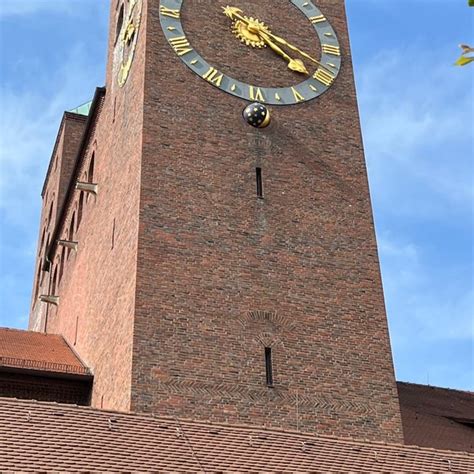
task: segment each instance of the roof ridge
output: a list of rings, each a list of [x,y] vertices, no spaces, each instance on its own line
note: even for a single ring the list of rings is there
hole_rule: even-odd
[[[22,329],[6,327],[0,327],[0,331],[7,331],[16,332],[29,333],[37,335],[46,336],[53,336],[62,338],[62,334],[46,333],[38,331],[28,330],[30,329]]]
[[[53,362],[42,359],[34,359],[14,357],[4,356],[0,355],[0,366],[5,367],[19,369],[24,369],[42,372],[61,373],[81,375],[92,375],[88,367],[84,365],[80,362],[76,364],[71,364],[59,362]]]
[[[442,390],[453,391],[465,394],[469,394],[474,395],[474,391],[457,389],[455,388],[443,387],[437,386],[427,385],[411,382],[400,381],[396,381],[397,386],[399,384],[409,385],[427,388],[430,389],[437,389]]]
[[[0,397],[0,402],[19,402],[24,405],[36,405],[44,407],[59,407],[73,411],[76,410],[94,412],[98,414],[105,414],[137,417],[150,420],[163,421],[175,423],[178,419],[181,423],[213,427],[231,428],[244,431],[263,431],[271,433],[285,435],[292,435],[301,438],[309,437],[322,440],[326,440],[341,443],[348,443],[356,445],[364,445],[370,447],[382,447],[396,449],[402,449],[420,452],[429,452],[435,454],[461,458],[467,457],[472,458],[474,454],[466,451],[457,451],[413,445],[407,445],[399,443],[391,443],[358,438],[342,437],[291,430],[287,430],[257,425],[236,424],[213,422],[201,420],[181,418],[170,416],[162,416],[151,413],[141,412],[129,412],[113,410],[101,409],[89,406],[82,406],[71,404],[33,400],[20,399],[7,397]]]

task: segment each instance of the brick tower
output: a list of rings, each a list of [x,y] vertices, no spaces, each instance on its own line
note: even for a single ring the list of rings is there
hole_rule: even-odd
[[[231,0],[112,0],[106,89],[98,89],[86,121],[75,114],[65,115],[44,188],[41,233],[30,328],[63,335],[94,372],[93,405],[111,409],[153,412],[181,417],[262,425],[390,441],[402,441],[401,427],[360,128],[343,0],[260,0],[233,0],[236,10],[226,16],[223,9]],[[267,128],[253,128],[242,119],[242,111],[253,99],[268,105],[273,120]],[[293,71],[304,63],[310,74]]]

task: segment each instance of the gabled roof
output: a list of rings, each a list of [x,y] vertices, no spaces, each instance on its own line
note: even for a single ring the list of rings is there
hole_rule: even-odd
[[[464,453],[336,438],[266,429],[259,427],[223,425],[138,414],[127,414],[61,404],[0,398],[0,437],[2,444],[0,451],[0,471],[61,471],[72,472],[76,471],[203,472],[365,472],[474,472],[474,455]]]
[[[397,382],[404,434],[405,443],[442,449],[452,449],[474,453],[474,393],[469,392],[407,383]]]
[[[5,328],[0,328],[0,368],[12,368],[53,373],[84,375],[89,375],[90,373],[61,335],[57,335],[49,334]]]

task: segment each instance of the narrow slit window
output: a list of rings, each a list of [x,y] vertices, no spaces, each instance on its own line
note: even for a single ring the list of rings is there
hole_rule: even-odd
[[[57,265],[53,273],[52,290],[52,295],[56,295],[57,282],[58,270]]]
[[[50,205],[50,209],[49,210],[47,226],[49,226],[51,222],[53,211],[53,200]],[[54,196],[53,194],[53,198],[54,200]]]
[[[78,211],[78,215],[77,228],[79,229],[80,224],[81,224],[83,212],[84,202],[84,192],[82,191],[81,190],[79,198]]]
[[[70,223],[68,239],[69,241],[73,241],[74,240],[75,226],[75,212],[74,212]],[[67,257],[68,259],[71,252],[71,249],[69,248],[68,247],[67,253]]]
[[[93,183],[94,181],[94,173],[95,157],[95,153],[96,152],[92,153],[92,158],[91,156],[88,172],[88,181],[89,183]]]
[[[273,378],[272,357],[272,349],[266,346],[265,351],[265,355],[266,377],[266,385],[270,387],[274,386],[273,385]]]
[[[262,173],[262,169],[259,167],[257,167],[256,170],[256,175],[257,193],[257,197],[259,198],[263,198],[263,188]]]
[[[114,249],[115,245],[115,241],[116,223],[116,219],[113,220],[112,232],[111,245],[111,249]]]

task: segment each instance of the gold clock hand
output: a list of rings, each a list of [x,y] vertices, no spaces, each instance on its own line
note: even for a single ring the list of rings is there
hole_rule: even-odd
[[[261,36],[261,32],[265,33],[270,38],[276,42],[298,53],[332,74],[332,70],[325,65],[308,54],[295,46],[288,42],[284,39],[274,34],[268,29],[263,30],[257,23],[253,22],[241,15],[242,12],[243,11],[235,7],[226,6],[228,7],[223,7],[224,12],[229,18],[233,20],[237,19],[245,23],[250,31],[257,34]]]
[[[277,45],[273,42],[265,32],[261,31],[258,34],[272,50],[284,58],[288,63],[288,68],[293,71],[305,74],[309,74],[304,64],[301,60],[292,58],[287,54]]]
[[[297,52],[302,56],[308,59],[323,68],[332,73],[331,69],[330,69],[322,63],[311,56],[305,52],[288,42],[282,38],[275,35],[270,32],[265,32],[265,34],[266,34],[275,41],[287,47],[292,50]]]
[[[228,7],[223,7],[224,14],[234,21],[237,20],[245,24],[249,32],[257,35],[276,53],[284,58],[288,63],[288,68],[293,71],[306,74],[309,74],[304,64],[301,60],[292,58],[282,49],[270,39],[269,35],[270,33],[268,28],[263,28],[259,25],[258,20],[250,19],[241,15],[242,11],[235,7],[226,6]]]
[[[222,7],[224,11],[224,14],[232,20],[234,20],[234,18],[236,18],[248,24],[248,20],[247,20],[239,14],[243,11],[235,7],[225,6],[227,7]]]

